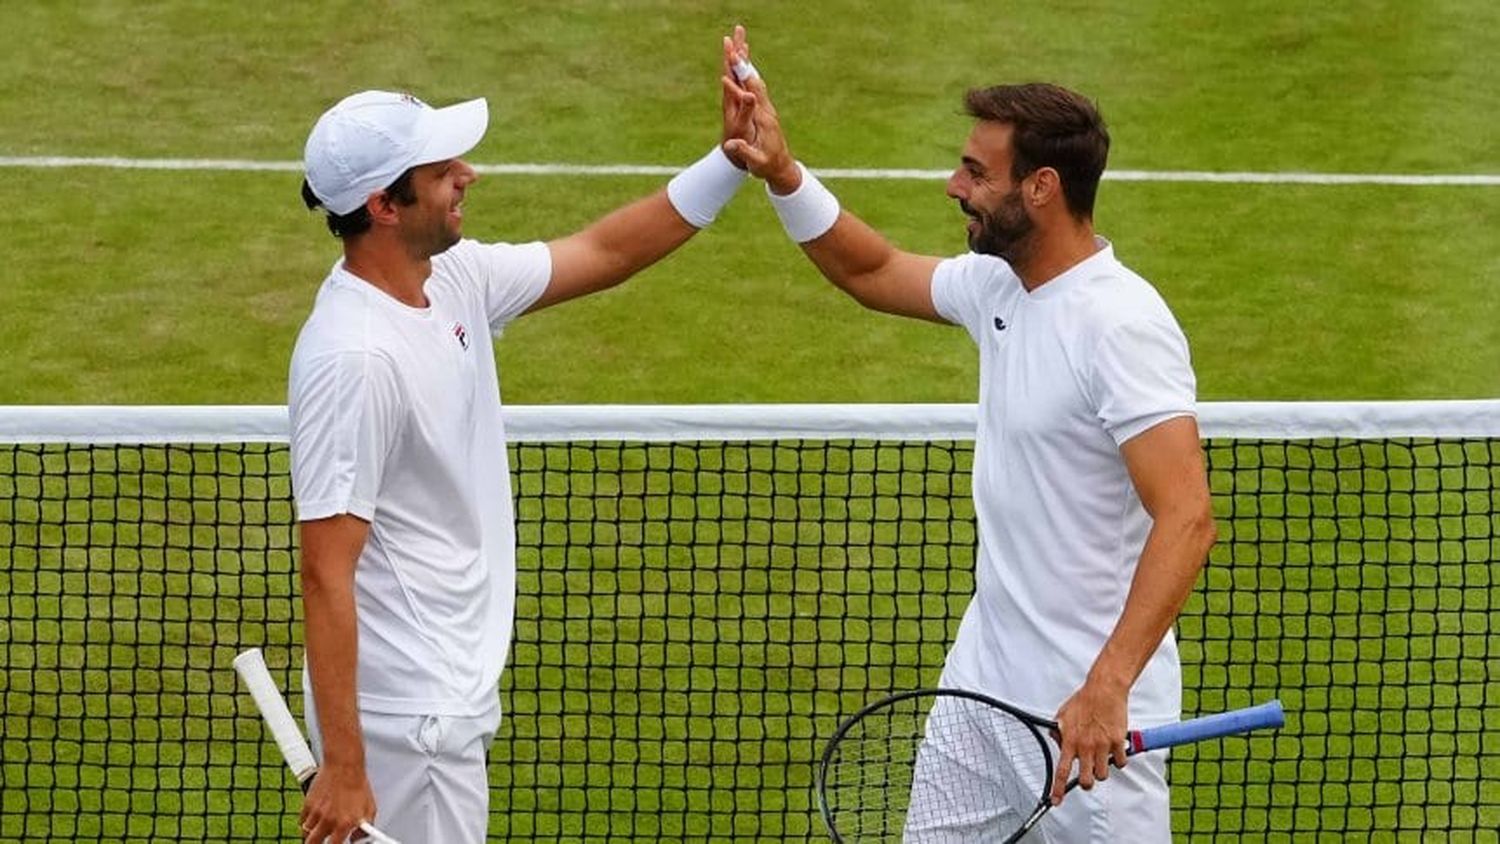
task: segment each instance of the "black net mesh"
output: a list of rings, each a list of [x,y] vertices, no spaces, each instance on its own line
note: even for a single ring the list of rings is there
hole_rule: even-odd
[[[492,839],[521,841],[820,840],[813,786],[814,763],[842,717],[888,692],[933,684],[972,587],[973,511],[969,496],[970,442],[789,441],[774,443],[561,443],[513,446],[520,578],[516,638],[502,690],[505,720],[491,753]],[[1221,539],[1179,625],[1189,715],[1282,698],[1289,722],[1280,733],[1180,749],[1171,759],[1174,828],[1180,839],[1251,841],[1357,837],[1492,840],[1500,823],[1500,688],[1489,667],[1500,647],[1499,443],[1493,440],[1215,441],[1206,443]],[[294,838],[299,794],[229,663],[242,647],[261,646],[294,711],[301,712],[293,516],[284,445],[0,446],[0,841],[250,841]]]

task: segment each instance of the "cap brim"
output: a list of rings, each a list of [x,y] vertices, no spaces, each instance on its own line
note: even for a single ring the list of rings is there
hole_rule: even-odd
[[[428,119],[428,140],[411,166],[435,162],[459,157],[470,151],[479,143],[486,131],[488,123],[487,99],[482,98],[472,100],[433,110]]]

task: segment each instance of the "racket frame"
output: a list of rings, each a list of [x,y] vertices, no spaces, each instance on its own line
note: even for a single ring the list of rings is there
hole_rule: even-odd
[[[840,844],[845,841],[833,822],[833,813],[827,794],[828,774],[841,741],[861,720],[871,713],[917,697],[954,697],[968,699],[999,710],[1017,719],[1028,727],[1042,746],[1046,772],[1044,790],[1032,812],[1017,830],[1005,839],[1005,844],[1013,844],[1029,832],[1051,808],[1049,793],[1056,762],[1052,748],[1043,736],[1043,732],[1056,737],[1059,728],[1054,720],[1039,716],[987,695],[963,689],[935,688],[899,692],[866,705],[842,723],[826,745],[817,770],[816,786],[821,814],[832,839]],[[1240,734],[1263,728],[1280,728],[1286,720],[1280,700],[1273,700],[1266,703],[1155,727],[1129,731],[1125,738],[1127,756],[1194,742]],[[1066,785],[1065,794],[1078,786],[1079,780],[1076,776]]]

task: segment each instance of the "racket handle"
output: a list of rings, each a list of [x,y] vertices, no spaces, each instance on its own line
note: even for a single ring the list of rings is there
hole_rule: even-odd
[[[1259,729],[1281,727],[1285,720],[1283,708],[1279,700],[1273,700],[1265,704],[1193,719],[1178,723],[1131,731],[1129,735],[1130,751],[1134,753],[1164,748],[1207,739],[1218,738]]]
[[[362,822],[359,827],[366,835],[362,842],[375,842],[375,844],[400,844],[400,842],[388,835],[384,834],[367,822]]]
[[[271,734],[299,783],[306,783],[318,769],[312,753],[269,672],[259,648],[251,648],[239,654],[233,661],[233,666],[245,683]]]

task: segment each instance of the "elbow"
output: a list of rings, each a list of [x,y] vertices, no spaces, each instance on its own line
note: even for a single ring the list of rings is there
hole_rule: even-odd
[[[320,564],[304,557],[300,571],[300,582],[304,603],[319,603],[330,600],[342,593],[352,593],[353,581],[352,570],[347,572],[331,570],[330,566]]]
[[[1211,506],[1206,503],[1195,511],[1187,526],[1192,545],[1195,550],[1194,556],[1200,569],[1203,567],[1212,548],[1218,538],[1218,527],[1212,512]]]

